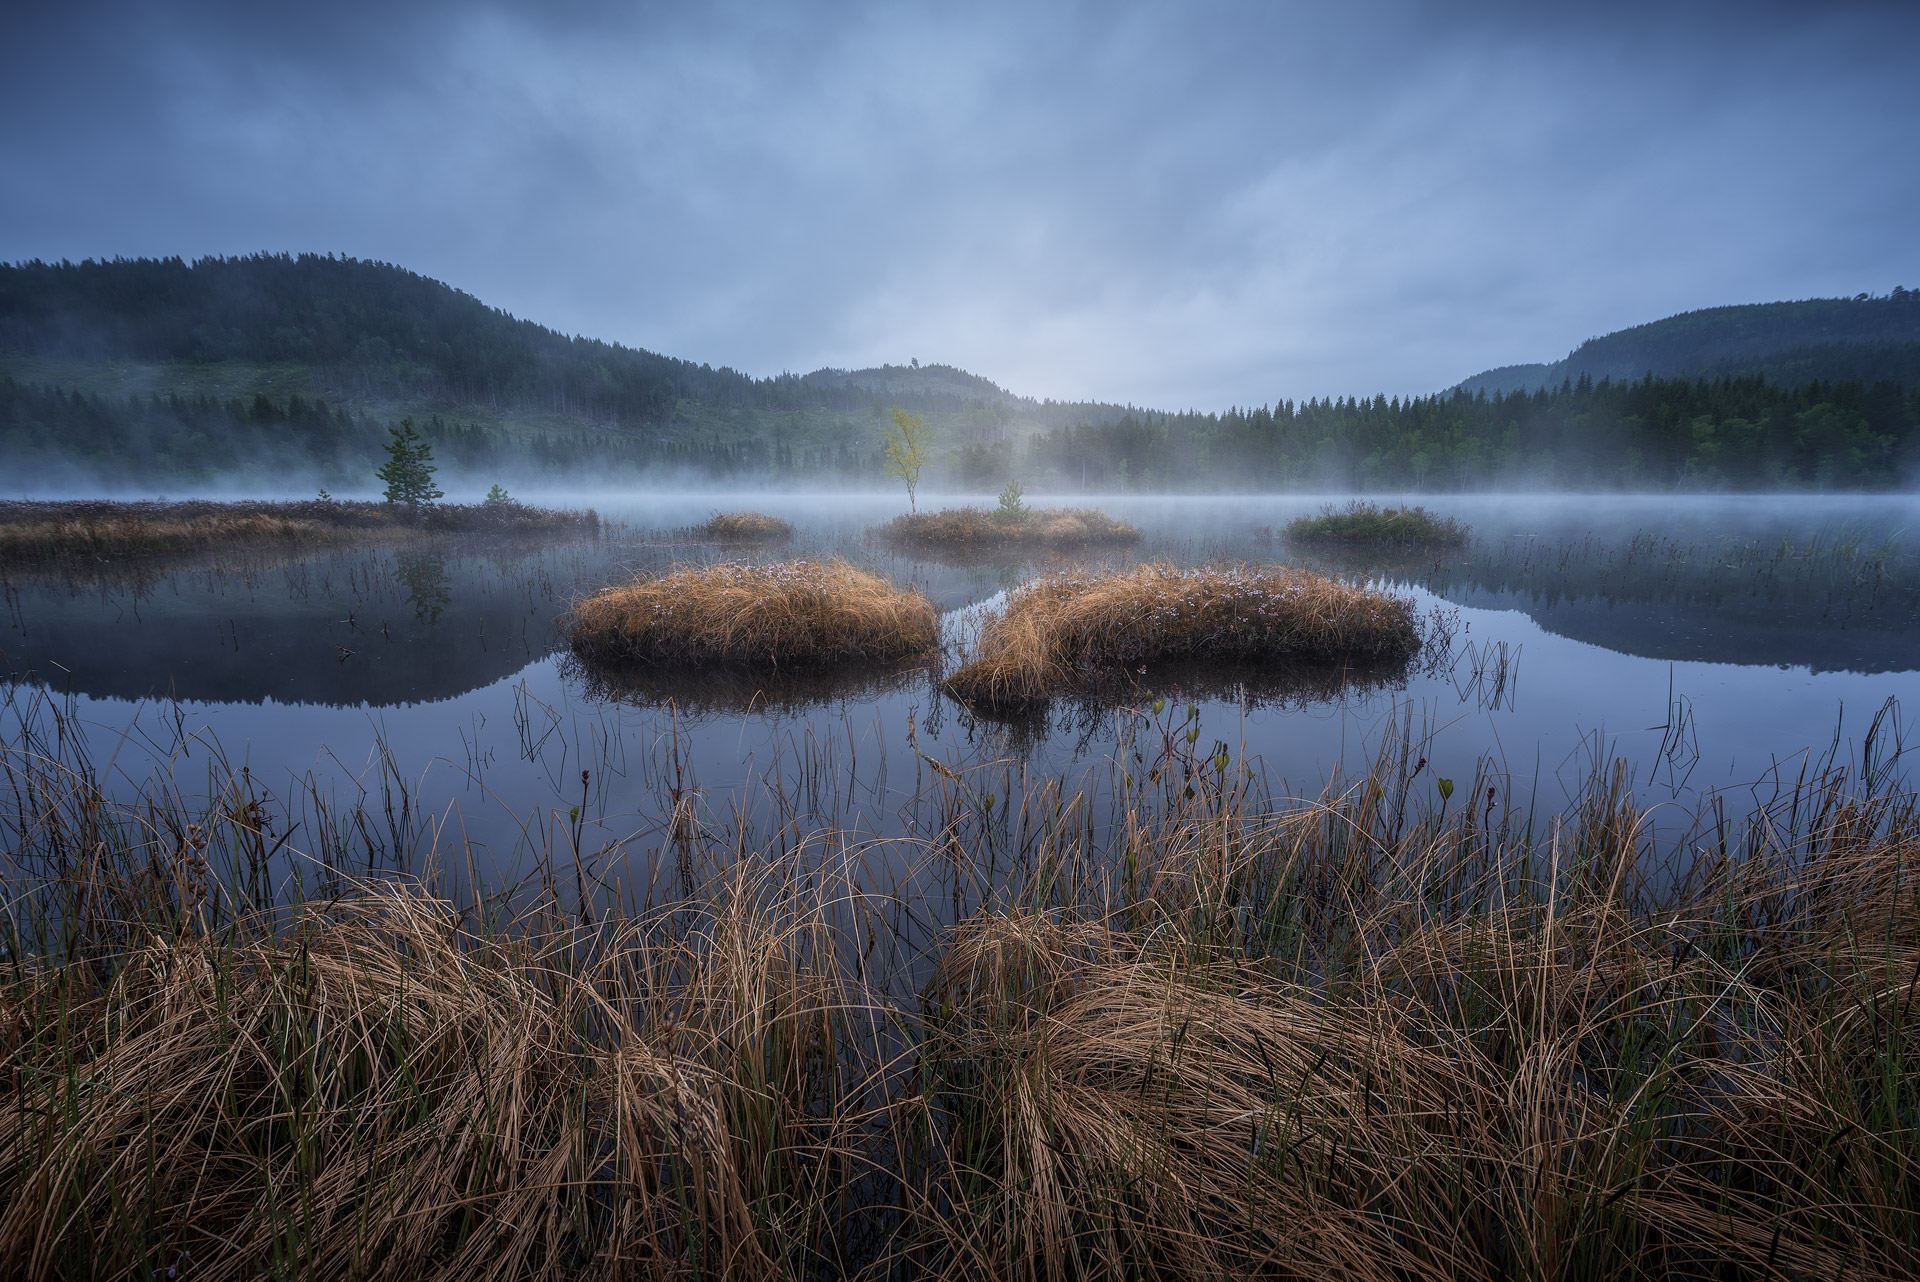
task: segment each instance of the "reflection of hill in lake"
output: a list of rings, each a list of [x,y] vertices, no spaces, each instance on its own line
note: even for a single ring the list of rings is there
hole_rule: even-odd
[[[1920,630],[1911,625],[1888,627],[1888,620],[1868,613],[1851,623],[1842,616],[1826,620],[1796,618],[1763,608],[1747,611],[1680,600],[1660,601],[1611,600],[1603,597],[1559,598],[1477,589],[1455,590],[1447,596],[1465,606],[1522,611],[1548,632],[1618,652],[1663,660],[1806,667],[1814,671],[1887,672],[1920,669]]]
[[[1653,658],[1869,672],[1920,669],[1920,569],[1889,540],[1877,546],[1837,539],[1796,545],[1727,540],[1704,544],[1638,537],[1629,541],[1546,544],[1528,539],[1477,551],[1463,561],[1380,567],[1383,572],[1427,588],[1465,606],[1523,611],[1547,631],[1616,651]]]
[[[131,699],[168,695],[190,701],[388,705],[452,698],[515,673],[554,648],[555,625],[581,572],[591,573],[597,558],[592,543],[476,552],[464,544],[363,550],[263,566],[232,559],[195,568],[136,567],[125,577],[92,576],[86,581],[31,576],[11,582],[3,649],[8,666],[56,689]]]

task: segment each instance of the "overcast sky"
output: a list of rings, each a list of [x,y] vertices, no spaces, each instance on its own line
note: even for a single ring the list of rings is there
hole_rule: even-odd
[[[1920,4],[1630,4],[1411,4],[669,4],[417,5],[41,4],[9,15],[0,65],[0,259],[327,250],[398,263],[550,326],[761,374],[919,360],[952,363],[1030,395],[1213,409],[1325,394],[1431,392],[1488,366],[1558,358],[1587,337],[1694,307],[1920,286]]]

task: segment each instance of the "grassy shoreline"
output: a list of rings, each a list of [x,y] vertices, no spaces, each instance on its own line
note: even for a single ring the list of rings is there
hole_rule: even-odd
[[[0,997],[0,1250],[27,1278],[148,1276],[190,1258],[193,1276],[514,1277],[1463,1277],[1909,1277],[1920,1264],[1920,1050],[1911,1009],[1920,959],[1920,809],[1880,771],[1829,765],[1741,827],[1713,816],[1662,846],[1616,770],[1599,770],[1564,814],[1513,815],[1484,777],[1438,795],[1426,766],[1385,751],[1373,773],[1287,803],[1185,741],[1172,719],[1139,732],[1111,824],[1084,823],[1084,800],[1041,787],[992,801],[993,773],[930,772],[924,836],[881,842],[836,829],[754,842],[679,821],[633,866],[561,832],[516,900],[447,875],[466,859],[454,839],[409,876],[349,875],[244,774],[212,778],[204,802],[164,781],[116,803],[92,766],[44,722],[0,747],[0,824],[9,842]],[[566,897],[589,862],[606,879]]]
[[[539,508],[516,503],[442,504],[415,510],[394,504],[344,500],[127,502],[103,500],[38,501],[0,500],[0,564],[28,565],[257,546],[318,546],[407,538],[423,533],[591,533],[600,527],[596,512]]]

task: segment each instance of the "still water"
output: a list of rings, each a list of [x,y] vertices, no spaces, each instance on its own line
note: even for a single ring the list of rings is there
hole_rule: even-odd
[[[958,564],[900,556],[867,540],[868,529],[905,508],[892,496],[688,495],[553,496],[597,508],[610,524],[598,539],[507,544],[468,538],[287,556],[255,552],[11,574],[0,648],[12,695],[0,728],[11,738],[40,692],[59,698],[83,729],[93,758],[129,790],[160,770],[184,787],[223,761],[287,804],[318,795],[400,810],[392,845],[459,842],[471,858],[507,871],[561,823],[631,857],[658,846],[675,794],[695,796],[708,823],[803,828],[832,822],[879,834],[912,830],[908,804],[929,758],[979,779],[1059,777],[1070,788],[1100,788],[1127,727],[1155,732],[1196,704],[1202,748],[1219,743],[1274,794],[1312,794],[1365,768],[1398,734],[1432,763],[1424,779],[1479,780],[1498,804],[1549,814],[1565,808],[1599,765],[1625,758],[1641,801],[1687,817],[1708,800],[1748,807],[1828,753],[1857,754],[1872,719],[1894,701],[1880,740],[1884,755],[1901,705],[1920,708],[1920,560],[1907,536],[1920,512],[1916,497],[1455,497],[1424,501],[1474,527],[1469,548],[1435,557],[1317,559],[1289,546],[1278,528],[1326,501],[1307,497],[1032,499],[1035,504],[1093,503],[1143,529],[1141,545],[1114,559],[1305,561],[1409,597],[1429,624],[1429,653],[1405,673],[1376,675],[1149,672],[1121,705],[1062,702],[1037,723],[979,718],[939,693],[936,664],[834,673],[793,682],[583,673],[564,655],[555,624],[576,596],[646,569],[733,557],[844,556],[922,590],[947,614],[951,663],[984,608],[1047,564],[1018,557]],[[717,510],[752,507],[790,518],[797,536],[781,548],[723,549],[679,533]]]

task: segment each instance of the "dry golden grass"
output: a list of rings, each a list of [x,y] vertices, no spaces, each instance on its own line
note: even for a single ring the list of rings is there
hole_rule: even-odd
[[[1248,810],[1229,770],[1169,811],[1141,807],[1085,862],[1049,849],[1034,870],[1050,889],[1042,902],[976,914],[946,944],[922,1001],[937,1084],[927,1094],[952,1127],[937,1188],[969,1190],[931,1231],[956,1277],[1762,1278],[1912,1276],[1920,1265],[1920,895],[1920,819],[1913,794],[1860,792],[1832,773],[1752,821],[1732,854],[1712,820],[1663,856],[1618,764],[1535,841],[1491,805],[1407,823],[1401,800],[1423,766],[1369,776],[1282,814]]]
[[[1141,536],[1137,528],[1094,509],[1035,509],[1024,512],[1016,519],[973,506],[932,512],[903,514],[876,528],[873,534],[881,540],[907,547],[962,552],[1017,547],[1065,547],[1132,544]]]
[[[1136,666],[1171,660],[1355,662],[1367,664],[1405,662],[1419,649],[1411,608],[1405,600],[1290,568],[1183,568],[1159,563],[1091,575],[1055,574],[1015,591],[1004,612],[983,627],[973,660],[946,680],[946,688],[962,699],[988,707],[1043,700],[1078,681],[1108,679]]]
[[[275,502],[88,502],[0,502],[0,564],[127,557],[254,546],[317,546],[409,537],[422,532],[449,533],[588,532],[598,528],[598,515],[590,511],[559,511],[516,504],[438,505],[417,512],[386,503],[331,501]]]
[[[1667,932],[1585,896],[1565,914],[1499,913],[1381,943],[1335,984],[1275,977],[1257,958],[1182,934],[1178,916],[1141,932],[1039,916],[988,917],[969,924],[939,963],[930,1051],[949,1078],[965,1164],[946,1183],[1023,1192],[940,1226],[981,1276],[1068,1277],[1698,1277],[1905,1276],[1918,1264],[1913,1121],[1881,1125],[1843,1160],[1833,1137],[1862,1134],[1862,1101],[1834,1090],[1849,1070],[1888,1054],[1890,1029],[1870,1033],[1871,1008],[1787,995],[1730,959],[1696,955],[1700,922]],[[1839,957],[1840,935],[1802,954],[1808,973],[1850,973],[1890,998],[1920,959],[1910,939],[1876,958],[1869,976]],[[1896,1093],[1911,1099],[1920,1057],[1894,1033]],[[1844,1191],[1811,1192],[1811,1164],[1845,1161]]]
[[[756,565],[736,562],[683,568],[603,591],[576,604],[567,625],[573,652],[588,662],[620,661],[650,664],[807,666],[861,659],[891,658],[928,651],[938,637],[938,613],[925,597],[844,562],[803,560]]]
[[[187,1260],[187,1278],[531,1279],[590,1276],[783,1277],[782,1257],[818,1249],[837,1195],[858,1183],[861,1106],[831,1056],[881,1050],[858,1016],[866,1002],[821,947],[819,919],[777,922],[758,906],[764,889],[740,872],[693,931],[675,935],[630,925],[585,967],[571,934],[489,936],[466,928],[449,905],[400,888],[377,889],[290,922],[238,920],[216,941],[193,934],[134,942],[104,983],[73,967],[16,971],[4,994],[8,1108],[0,1121],[0,1252],[14,1278],[143,1277]],[[59,1060],[74,1074],[66,1083],[34,1075],[34,1065]]]
[[[10,840],[0,972],[0,1257],[20,1279],[336,1277],[379,1279],[775,1278],[1124,1279],[1905,1279],[1920,1273],[1920,811],[1877,770],[1819,772],[1740,830],[1709,810],[1691,836],[1663,848],[1617,767],[1550,822],[1503,816],[1472,787],[1450,813],[1407,807],[1426,766],[1386,769],[1288,805],[1256,797],[1230,768],[1133,780],[1108,833],[1078,819],[1088,801],[1047,792],[1000,799],[1038,828],[995,849],[962,773],[931,773],[932,843],[886,842],[867,891],[847,832],[764,846],[680,836],[680,895],[627,912],[619,886],[589,922],[545,890],[513,920],[480,925],[491,888],[474,886],[464,909],[403,882],[334,885],[271,912],[243,908],[282,826],[242,777],[206,804],[176,793],[109,802],[91,768],[50,744],[1,744],[0,824]]]
[[[787,539],[793,534],[792,523],[783,518],[755,511],[716,513],[707,521],[694,529],[697,534],[710,539],[725,541],[754,541]]]
[[[169,520],[119,516],[96,519],[49,520],[0,525],[0,561],[16,563],[90,557],[120,557],[249,545],[320,545],[363,540],[369,536],[365,528],[323,525],[310,521],[262,515],[204,516]]]

